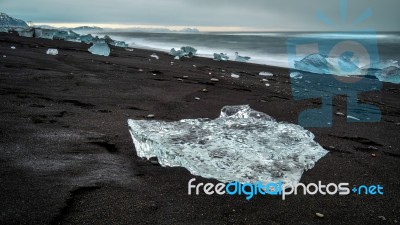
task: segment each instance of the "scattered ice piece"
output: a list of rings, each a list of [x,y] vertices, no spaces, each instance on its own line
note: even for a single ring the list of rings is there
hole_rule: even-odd
[[[9,32],[7,28],[3,27],[0,27],[0,33],[8,33]]]
[[[143,69],[138,69],[139,72],[143,72]]]
[[[208,92],[208,90],[207,89],[203,89],[202,92]]]
[[[219,53],[214,53],[214,60],[219,61],[225,61],[229,60],[229,56],[228,58],[227,54],[222,53],[218,54]]]
[[[196,68],[196,65],[193,65],[194,68]]]
[[[268,83],[266,83],[265,86],[269,87],[271,85]]]
[[[57,49],[53,49],[51,48],[47,50],[46,54],[49,55],[58,55],[58,50]]]
[[[316,213],[316,216],[320,218],[323,218],[325,216],[321,213]]]
[[[263,82],[267,82],[269,80],[265,79],[262,79]]]
[[[239,75],[232,73],[231,76],[233,78],[240,78],[240,75]]]
[[[153,73],[153,76],[156,76],[158,74]]]
[[[259,75],[264,76],[273,76],[273,74],[272,73],[263,71],[264,72],[260,72]]]
[[[96,43],[87,50],[92,53],[92,54],[105,56],[109,56],[110,52],[110,49],[107,43]]]
[[[199,97],[195,97],[195,100],[200,100],[200,98]]]
[[[189,76],[185,76],[187,75],[183,76],[183,78],[189,78]]]
[[[23,29],[25,30],[18,31],[19,36],[23,37],[27,37],[32,38],[34,35],[34,29]]]
[[[156,58],[158,61],[159,57],[156,53],[152,53],[154,54],[150,55],[150,57]]]
[[[290,73],[290,77],[294,79],[302,79],[303,78],[303,74],[299,72],[295,71],[297,72],[292,72]]]
[[[336,112],[336,115],[343,116],[345,116],[345,114],[340,112]]]
[[[11,49],[15,50],[17,48],[15,46],[11,46]]]
[[[347,116],[348,119],[359,120],[357,121],[361,120],[357,118],[350,115],[347,115]]]
[[[6,55],[3,55],[3,58],[6,58]]]
[[[90,44],[94,38],[91,34],[86,34],[88,35],[83,35],[79,37],[79,39],[82,43],[83,42],[87,44]]]
[[[240,56],[238,52],[235,52],[235,61],[242,62],[246,62],[251,59],[251,57],[245,56]]]
[[[125,48],[126,51],[133,52],[135,50],[132,48]]]
[[[147,118],[154,118],[156,116],[154,114],[151,114],[147,115]]]
[[[211,71],[210,73],[209,71],[209,75],[212,75]]]
[[[198,50],[190,46],[184,46],[179,50],[175,50],[175,48],[173,48],[171,49],[169,54],[175,57],[175,59],[179,59],[183,57],[187,57],[190,58],[194,56],[196,53],[197,51]]]
[[[220,80],[216,78],[212,78],[209,80],[216,82],[218,82]]]
[[[299,125],[276,121],[265,113],[253,110],[247,105],[239,106],[226,106],[222,108],[220,117],[213,120],[209,119],[185,119],[173,122],[140,120],[128,120],[129,129],[136,149],[137,155],[148,159],[156,156],[160,164],[165,167],[185,167],[194,175],[198,175],[207,178],[213,178],[223,182],[237,181],[242,182],[253,182],[260,181],[265,183],[282,181],[284,183],[298,183],[304,171],[313,168],[317,161],[329,152],[314,141],[314,135]]]

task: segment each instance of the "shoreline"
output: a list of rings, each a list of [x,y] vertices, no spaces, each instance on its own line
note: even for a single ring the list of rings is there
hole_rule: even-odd
[[[154,51],[135,48],[133,52],[113,47],[109,57],[96,56],[87,51],[90,45],[61,41],[18,37],[0,34],[0,56],[7,55],[0,59],[0,93],[2,101],[0,132],[0,156],[2,180],[0,184],[1,210],[0,222],[10,224],[150,224],[229,224],[331,224],[382,223],[381,215],[389,224],[399,220],[400,204],[397,200],[400,187],[398,176],[400,172],[400,142],[398,135],[400,128],[400,85],[385,83],[380,91],[362,93],[358,97],[360,101],[378,106],[383,114],[380,123],[347,123],[346,118],[335,113],[346,112],[347,98],[337,95],[333,101],[333,126],[329,128],[308,128],[315,136],[315,141],[329,151],[312,169],[303,173],[301,183],[314,183],[320,180],[324,183],[348,182],[352,185],[371,184],[383,184],[385,192],[383,196],[290,196],[283,202],[279,196],[258,196],[247,202],[243,196],[187,196],[187,183],[192,177],[203,183],[218,181],[193,176],[184,168],[163,167],[137,157],[127,126],[127,119],[146,119],[147,115],[154,114],[156,120],[173,121],[192,118],[217,118],[223,106],[248,104],[254,109],[268,114],[277,120],[297,124],[299,113],[306,109],[321,107],[320,99],[293,100],[291,81],[288,69],[233,61],[220,62],[200,57],[178,60],[162,52],[156,52],[160,57],[159,61],[149,57]],[[46,55],[47,48],[58,48],[59,56]],[[261,71],[273,72],[273,77],[258,76]],[[230,78],[231,73],[241,74],[239,79]],[[271,87],[266,87],[263,78],[267,79]],[[323,213],[325,218],[319,218],[316,213]],[[218,82],[211,82],[212,77],[219,78]]]

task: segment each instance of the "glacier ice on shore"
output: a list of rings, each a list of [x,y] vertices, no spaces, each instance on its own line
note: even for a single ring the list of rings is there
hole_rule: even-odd
[[[93,45],[87,50],[93,54],[97,55],[108,56],[110,55],[110,49],[107,43],[98,41],[98,42],[93,44]]]
[[[250,60],[251,58],[252,57],[244,56],[240,56],[238,52],[235,52],[235,61],[242,62],[246,62]]]
[[[222,53],[218,54],[219,53],[214,53],[213,56],[214,56],[214,60],[219,61],[225,61],[229,60],[229,56],[228,58],[227,54]]]
[[[179,59],[183,57],[193,57],[196,53],[197,51],[198,50],[190,46],[184,46],[179,50],[175,50],[175,48],[173,48],[171,49],[169,54],[173,56],[174,56],[175,59]]]
[[[398,65],[398,61],[393,60],[389,60],[377,62],[374,62],[368,65],[362,67],[358,67],[354,61],[358,60],[348,58],[343,56],[335,57],[327,57],[320,54],[311,54],[299,61],[295,61],[294,65],[296,70],[318,74],[329,74],[341,76],[350,76],[354,75],[363,76],[365,75],[374,76],[381,81],[386,82],[396,83],[400,83],[400,66]]]
[[[253,182],[257,181],[266,182],[298,182],[303,172],[314,167],[315,163],[327,153],[314,139],[314,135],[300,126],[284,122],[278,122],[266,114],[252,109],[247,105],[239,106],[226,106],[222,108],[220,117],[213,120],[204,118],[198,119],[185,119],[174,122],[139,120],[128,120],[129,128],[138,156],[146,158],[157,157],[161,166],[184,167],[193,174],[208,178],[213,178],[223,182],[237,181],[242,182]]]
[[[34,35],[34,29],[23,29],[25,30],[18,31],[18,35],[22,37],[27,37],[32,38]]]
[[[58,55],[58,50],[57,49],[53,49],[51,48],[47,50],[46,54],[51,55]]]

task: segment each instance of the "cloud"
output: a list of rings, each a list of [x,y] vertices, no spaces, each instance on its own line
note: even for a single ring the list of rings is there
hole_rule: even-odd
[[[326,30],[331,28],[316,18],[315,14],[319,10],[323,11],[330,19],[340,24],[339,1],[323,0],[194,0],[170,0],[166,1],[152,0],[98,0],[94,1],[68,0],[0,0],[0,8],[11,15],[26,20],[37,22],[68,23],[107,23],[130,24],[145,24],[165,26],[230,26],[272,30],[282,29],[287,30]],[[356,19],[365,9],[371,8],[374,15],[359,26],[369,27],[379,30],[400,30],[398,23],[400,17],[398,12],[400,4],[399,0],[373,0],[369,1],[361,0],[348,0],[348,21]]]

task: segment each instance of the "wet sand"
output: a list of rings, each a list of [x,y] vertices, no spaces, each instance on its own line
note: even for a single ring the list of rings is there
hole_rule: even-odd
[[[362,224],[395,223],[400,220],[400,157],[400,100],[400,85],[385,83],[382,90],[359,95],[360,101],[374,104],[382,110],[382,121],[378,123],[347,123],[346,117],[334,114],[338,111],[346,113],[346,98],[340,95],[333,100],[334,119],[332,128],[310,128],[317,140],[329,153],[319,161],[313,169],[304,173],[301,182],[308,183],[321,181],[326,184],[345,182],[356,185],[380,184],[385,187],[383,196],[337,196],[309,195],[288,196],[284,202],[280,196],[258,196],[247,202],[243,196],[187,196],[187,183],[193,176],[183,168],[165,168],[137,157],[127,126],[127,119],[144,119],[149,114],[155,114],[154,119],[172,121],[187,118],[216,118],[224,105],[249,104],[252,108],[266,113],[280,121],[297,123],[298,114],[305,109],[320,107],[321,101],[317,99],[298,101],[293,100],[288,69],[236,62],[220,62],[198,57],[176,61],[166,53],[158,52],[159,60],[149,57],[154,51],[136,49],[132,52],[119,48],[113,48],[110,57],[95,56],[88,52],[88,45],[68,42],[18,37],[11,35],[0,34],[0,164],[0,223],[5,224]],[[272,72],[274,77],[266,77],[271,87],[266,87],[258,73],[262,71]],[[46,55],[47,48],[56,48],[60,51],[58,56]],[[241,74],[239,79],[230,78],[231,73]],[[199,182],[218,182],[196,177]],[[316,216],[316,212],[324,214],[323,219]],[[219,78],[218,82],[211,82],[212,77]]]

